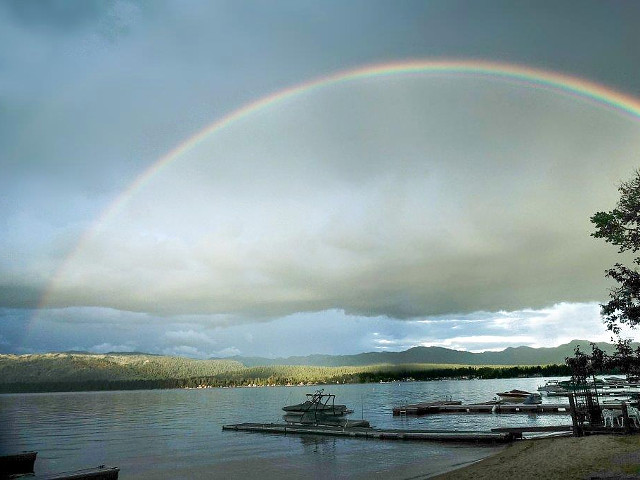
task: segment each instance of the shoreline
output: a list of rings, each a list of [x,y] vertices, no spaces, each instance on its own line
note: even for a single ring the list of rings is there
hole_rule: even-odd
[[[639,478],[640,472],[640,435],[592,435],[583,437],[557,437],[521,440],[514,443],[479,461],[429,477],[438,480],[468,480],[504,478],[541,478],[564,480],[592,478],[614,478],[618,479]]]
[[[406,479],[406,480],[429,479],[433,479],[446,478],[446,475],[454,474],[468,468],[470,468],[482,462],[503,452],[509,446],[505,445],[494,447],[494,451],[490,452],[486,455],[461,461],[455,464],[451,465],[440,471],[422,476],[418,476]]]

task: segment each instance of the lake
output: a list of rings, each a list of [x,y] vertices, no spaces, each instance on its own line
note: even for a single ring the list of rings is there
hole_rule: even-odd
[[[344,404],[356,411],[348,418],[365,418],[378,428],[485,430],[497,427],[535,425],[571,424],[570,415],[432,415],[420,417],[392,417],[392,407],[400,404],[433,401],[449,398],[465,402],[478,402],[492,399],[496,393],[514,388],[533,391],[547,379],[540,378],[489,380],[458,380],[302,387],[286,387],[98,392],[0,395],[0,455],[25,450],[37,450],[36,474],[72,470],[105,464],[120,467],[121,479],[195,478],[424,478],[495,453],[495,447],[306,436],[288,436],[222,431],[223,424],[250,422],[282,422],[281,406],[302,402],[306,394],[320,388],[336,395],[336,403]],[[551,398],[550,403],[566,402],[566,398]]]

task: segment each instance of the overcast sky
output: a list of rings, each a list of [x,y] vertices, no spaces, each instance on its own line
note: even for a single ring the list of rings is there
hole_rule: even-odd
[[[6,1],[0,7],[0,354],[61,350],[138,351],[192,356],[340,354],[434,345],[477,351],[521,345],[552,346],[577,338],[609,340],[599,317],[598,303],[606,300],[609,287],[602,272],[619,259],[615,248],[591,237],[590,214],[614,207],[618,184],[640,167],[640,119],[581,97],[486,75],[412,73],[356,78],[307,90],[250,111],[153,171],[154,165],[203,129],[250,104],[296,86],[363,67],[412,60],[483,61],[522,66],[582,79],[640,100],[640,4],[635,2],[561,1],[246,2]]]

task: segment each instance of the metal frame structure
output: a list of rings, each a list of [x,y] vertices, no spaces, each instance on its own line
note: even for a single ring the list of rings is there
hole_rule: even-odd
[[[602,425],[602,410],[599,401],[595,376],[579,375],[572,376],[570,401],[574,426],[579,430],[575,434],[581,435],[585,422],[591,427]]]

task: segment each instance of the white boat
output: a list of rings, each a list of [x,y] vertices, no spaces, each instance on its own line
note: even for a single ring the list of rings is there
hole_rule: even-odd
[[[568,392],[564,385],[560,384],[558,380],[549,380],[542,386],[538,386],[537,390],[544,393],[548,396],[564,396],[568,394]]]
[[[542,404],[542,398],[540,394],[531,392],[514,389],[507,392],[497,393],[501,400],[510,402],[511,403],[538,404]]]

